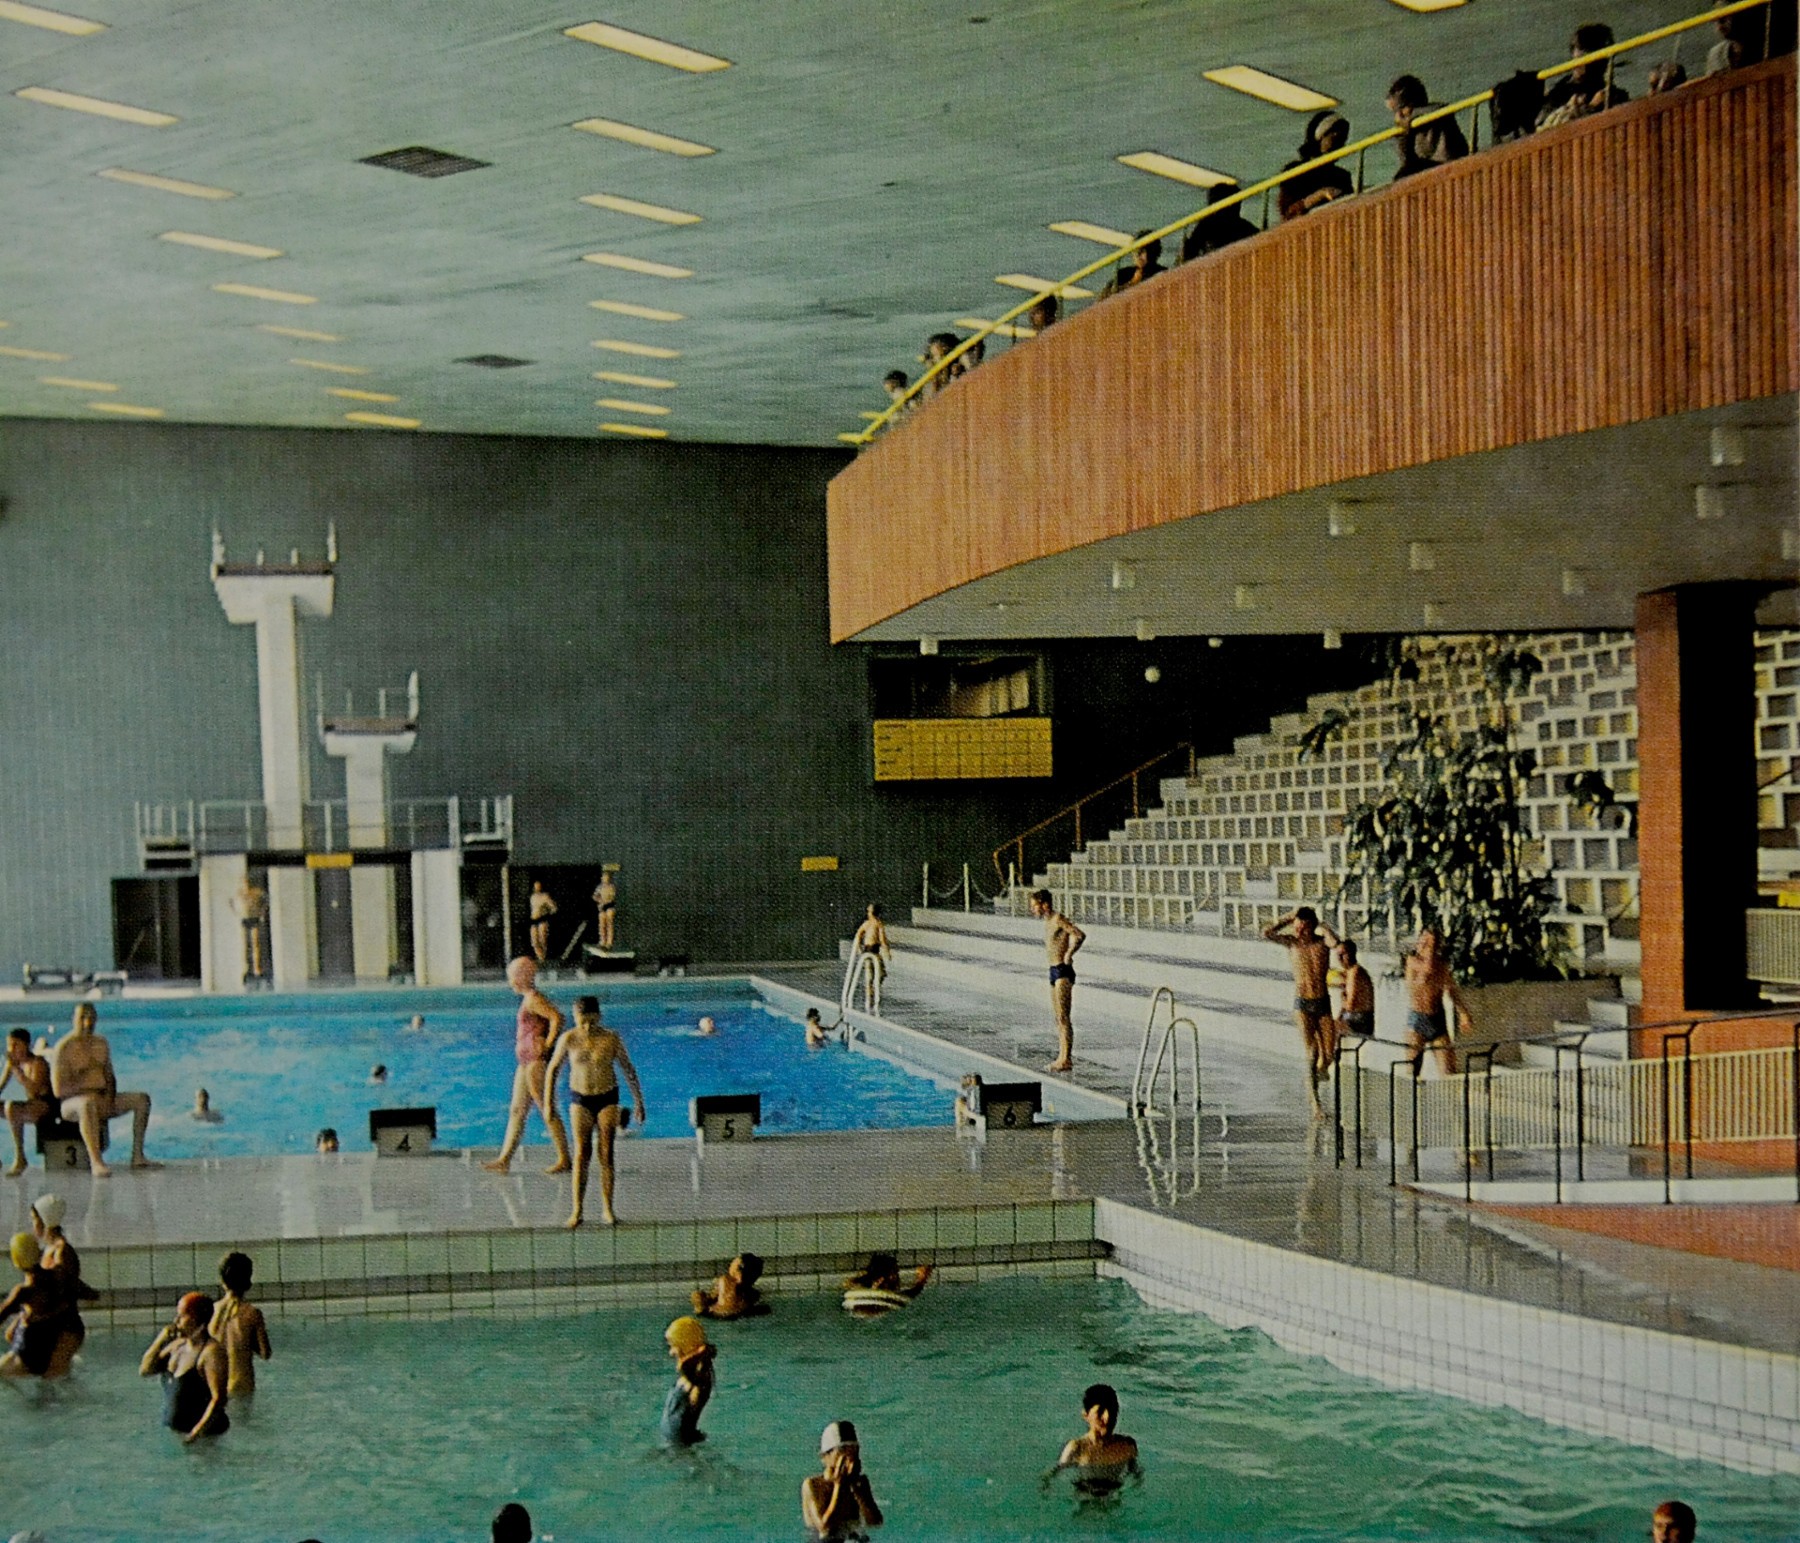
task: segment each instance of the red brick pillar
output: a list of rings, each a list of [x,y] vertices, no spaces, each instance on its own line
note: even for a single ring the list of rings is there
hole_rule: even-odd
[[[1683,585],[1639,596],[1636,613],[1639,798],[1640,922],[1644,1021],[1658,1022],[1691,1011],[1718,1011],[1754,1005],[1756,996],[1746,977],[1746,909],[1756,897],[1758,832],[1754,740],[1754,612],[1766,588],[1738,583]]]

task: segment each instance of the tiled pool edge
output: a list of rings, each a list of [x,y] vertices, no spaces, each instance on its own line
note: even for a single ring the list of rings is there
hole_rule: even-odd
[[[1078,1200],[599,1226],[389,1234],[250,1240],[230,1245],[250,1254],[257,1268],[253,1297],[271,1318],[440,1317],[459,1311],[551,1312],[655,1300],[678,1305],[694,1286],[715,1277],[738,1252],[755,1251],[766,1259],[765,1287],[774,1293],[833,1290],[876,1249],[894,1252],[904,1269],[931,1262],[944,1280],[976,1280],[1021,1273],[1093,1276],[1102,1247],[1094,1239],[1094,1201]],[[82,1255],[83,1275],[101,1294],[85,1315],[95,1323],[126,1329],[165,1321],[176,1297],[193,1288],[212,1289],[224,1245],[203,1243],[88,1248]]]
[[[1322,1357],[1343,1370],[1397,1388],[1438,1393],[1482,1405],[1501,1406],[1571,1429],[1756,1473],[1800,1473],[1800,1357],[1618,1325],[1418,1282],[1239,1238],[1102,1198],[1096,1202],[1095,1237],[1111,1251],[1097,1272],[1123,1278],[1150,1304],[1202,1314],[1229,1328],[1255,1326],[1291,1352]]]

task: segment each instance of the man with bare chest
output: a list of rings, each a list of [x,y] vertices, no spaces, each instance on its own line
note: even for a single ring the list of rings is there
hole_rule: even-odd
[[[1417,1069],[1428,1049],[1437,1055],[1444,1075],[1454,1075],[1458,1068],[1445,1008],[1446,997],[1456,1009],[1459,1036],[1467,1036],[1473,1029],[1472,1015],[1442,954],[1442,938],[1434,928],[1425,928],[1420,934],[1414,950],[1404,959],[1404,979],[1409,1004],[1407,1041],[1409,1053]]]
[[[1300,1031],[1308,1072],[1308,1092],[1313,1119],[1323,1118],[1324,1111],[1319,1092],[1320,1079],[1329,1074],[1331,1042],[1327,1027],[1331,1009],[1327,983],[1330,949],[1320,930],[1317,916],[1311,907],[1302,906],[1263,929],[1265,939],[1288,950],[1295,985],[1294,1018]]]
[[[83,1002],[74,1010],[73,1029],[55,1048],[52,1075],[54,1095],[61,1101],[62,1118],[77,1124],[89,1157],[91,1171],[96,1178],[111,1176],[102,1156],[101,1136],[104,1123],[130,1113],[132,1120],[132,1168],[153,1167],[144,1154],[144,1138],[151,1110],[150,1096],[143,1092],[121,1092],[117,1086],[108,1042],[94,1031],[98,1015],[92,1003]]]
[[[35,1123],[54,1112],[49,1061],[33,1050],[30,1032],[23,1027],[11,1029],[7,1040],[5,1066],[0,1071],[0,1090],[16,1078],[24,1098],[6,1102],[6,1115],[14,1143],[14,1161],[7,1171],[8,1176],[18,1176],[26,1171],[27,1163],[23,1142],[23,1128],[28,1123]]]
[[[1045,923],[1045,939],[1051,1000],[1059,1038],[1059,1055],[1045,1068],[1052,1072],[1069,1072],[1072,1068],[1072,997],[1075,980],[1072,958],[1085,941],[1086,934],[1055,909],[1052,894],[1047,890],[1036,890],[1030,897],[1032,915]]]
[[[552,1104],[558,1075],[565,1063],[569,1068],[570,1116],[573,1138],[572,1211],[566,1226],[578,1227],[582,1222],[590,1153],[597,1144],[600,1170],[603,1223],[614,1225],[614,1143],[626,1120],[620,1105],[617,1072],[622,1072],[629,1086],[640,1123],[647,1117],[637,1072],[619,1035],[603,1026],[597,997],[584,995],[577,1000],[574,1028],[558,1039],[545,1076],[545,1101]]]

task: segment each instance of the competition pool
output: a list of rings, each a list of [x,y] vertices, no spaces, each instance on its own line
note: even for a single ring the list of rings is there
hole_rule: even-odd
[[[768,1318],[714,1326],[718,1390],[702,1421],[708,1442],[685,1452],[660,1447],[655,1425],[671,1374],[661,1332],[682,1303],[533,1319],[278,1321],[253,1407],[233,1407],[233,1428],[218,1441],[187,1449],[157,1424],[158,1388],[136,1375],[148,1333],[94,1332],[73,1378],[61,1387],[6,1388],[9,1486],[0,1500],[0,1534],[35,1527],[55,1543],[157,1543],[162,1540],[430,1543],[484,1537],[495,1509],[513,1499],[530,1509],[540,1539],[800,1539],[798,1493],[827,1420],[854,1419],[875,1495],[887,1515],[879,1540],[1129,1538],[1326,1543],[1600,1543],[1645,1536],[1654,1504],[1679,1495],[1699,1510],[1702,1538],[1764,1543],[1796,1537],[1800,1479],[1750,1477],[1427,1395],[1390,1392],[1279,1348],[1261,1334],[1144,1306],[1123,1282],[1017,1278],[978,1285],[935,1283],[907,1310],[873,1321],[849,1319],[831,1295],[779,1296]],[[1080,1393],[1092,1381],[1113,1383],[1123,1401],[1120,1428],[1140,1443],[1142,1481],[1109,1498],[1089,1499],[1045,1473],[1081,1424]]]
[[[100,1002],[98,1031],[109,1040],[120,1088],[149,1091],[154,1105],[147,1147],[154,1158],[184,1159],[308,1153],[320,1128],[336,1128],[345,1150],[367,1150],[370,1108],[436,1105],[440,1147],[499,1146],[514,1074],[515,995],[499,986],[435,992],[376,991]],[[644,1083],[651,1137],[689,1135],[688,1099],[695,1094],[756,1092],[762,1096],[762,1134],[943,1124],[949,1119],[949,1084],[836,1044],[808,1051],[799,1021],[771,1009],[744,979],[615,986],[574,982],[546,987],[551,999],[572,1019],[574,998],[585,991],[600,995],[605,1021],[621,1035]],[[31,1015],[7,1019],[59,1037],[68,1030],[70,1006],[20,1003]],[[190,1114],[198,1087],[206,1087],[221,1123],[198,1123]],[[123,1155],[130,1128],[121,1120],[112,1125],[112,1154]],[[695,1027],[703,1014],[715,1018],[717,1034],[701,1037]],[[534,1113],[526,1133],[532,1143],[548,1140]],[[389,1071],[385,1085],[369,1081],[377,1064]],[[421,1030],[408,1026],[415,1011],[426,1019]],[[566,1078],[557,1101],[566,1107]]]

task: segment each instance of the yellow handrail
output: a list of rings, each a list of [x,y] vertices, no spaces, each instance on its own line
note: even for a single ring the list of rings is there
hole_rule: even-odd
[[[864,446],[917,398],[923,389],[977,344],[991,336],[1049,296],[1057,294],[1153,242],[1160,241],[1205,218],[1237,206],[1307,172],[1341,161],[1431,122],[1474,108],[1492,99],[1491,88],[1413,118],[1407,129],[1393,126],[1333,152],[1293,166],[1121,246],[1016,305],[960,343],[910,385],[906,392],[858,432],[839,434],[839,440]],[[1731,0],[1706,12],[1536,71],[1541,81],[1639,48],[1734,14],[1771,5],[1773,0]]]
[[[1075,818],[1075,851],[1082,848],[1080,813],[1084,806],[1127,782],[1133,785],[1133,819],[1141,813],[1137,778],[1144,772],[1161,764],[1181,752],[1186,752],[1189,776],[1194,773],[1196,753],[1193,743],[1184,741],[1131,769],[1034,825],[1001,843],[991,855],[997,877],[1004,883],[1006,874],[1000,863],[1001,853],[1016,848],[1018,874],[1024,873],[1024,841],[1073,814]]]

